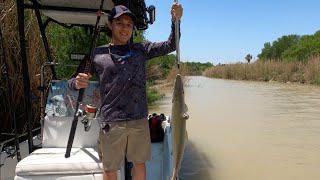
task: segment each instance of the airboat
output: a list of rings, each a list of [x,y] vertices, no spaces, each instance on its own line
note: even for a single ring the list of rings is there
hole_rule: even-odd
[[[80,113],[69,158],[65,157],[68,139],[74,116],[77,99],[77,92],[70,90],[66,80],[59,80],[55,72],[55,66],[70,66],[53,62],[45,31],[45,29],[49,23],[57,23],[63,26],[78,26],[88,28],[94,28],[101,0],[17,0],[18,16],[20,40],[20,56],[22,60],[22,65],[27,121],[32,124],[31,119],[32,105],[30,87],[30,81],[28,75],[28,69],[24,28],[24,13],[26,9],[30,9],[34,10],[40,29],[41,35],[47,55],[48,61],[42,65],[40,74],[41,78],[41,88],[40,107],[41,115],[39,119],[41,126],[36,130],[29,126],[26,140],[22,140],[18,134],[13,138],[1,143],[1,153],[6,146],[5,156],[17,157],[18,161],[15,170],[14,180],[29,180],[78,179],[93,180],[102,179],[103,172],[101,163],[98,156],[96,145],[100,128],[98,123],[99,119],[98,111],[93,115],[85,109],[93,104],[99,107],[99,101],[98,83],[95,81],[91,81],[83,96],[83,108],[80,108],[79,113]],[[152,143],[152,160],[146,163],[148,180],[167,180],[171,178],[173,172],[172,151],[170,117],[162,114],[161,123],[163,130],[163,138]],[[101,20],[97,26],[102,32],[105,27],[108,13],[115,5],[122,4],[128,7],[137,16],[137,21],[136,26],[138,30],[144,30],[155,21],[155,7],[151,5],[148,8],[143,0],[105,0],[102,6]],[[118,172],[118,180],[130,180],[132,176],[132,165],[127,162]],[[27,145],[29,152],[25,157],[20,155],[20,149],[19,145],[23,142]],[[52,78],[49,83],[45,83],[44,78],[44,71],[49,68],[52,73]],[[36,146],[34,144],[35,137],[40,138],[40,145]],[[7,146],[11,142],[19,142],[14,145]],[[42,16],[47,17],[45,22],[43,22]],[[154,113],[150,118],[156,116]]]

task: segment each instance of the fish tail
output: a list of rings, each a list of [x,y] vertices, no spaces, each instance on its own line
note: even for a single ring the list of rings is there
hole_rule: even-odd
[[[175,167],[173,171],[173,175],[171,179],[172,180],[176,180],[177,172]]]

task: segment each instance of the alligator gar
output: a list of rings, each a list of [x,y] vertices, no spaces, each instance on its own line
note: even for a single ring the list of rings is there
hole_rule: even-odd
[[[190,117],[187,113],[187,107],[185,103],[185,98],[183,85],[182,78],[180,74],[177,74],[174,86],[173,97],[172,102],[171,123],[172,135],[173,167],[173,174],[171,180],[175,180],[177,176],[181,166],[181,162],[183,157],[185,145],[186,135],[186,120]]]

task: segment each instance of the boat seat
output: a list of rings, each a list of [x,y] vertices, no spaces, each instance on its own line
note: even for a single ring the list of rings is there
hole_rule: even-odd
[[[64,158],[66,148],[42,148],[33,152],[31,155],[19,162],[16,168],[16,175],[21,176],[25,176],[50,175],[58,175],[81,174],[102,174],[102,165],[100,162],[96,149],[92,148],[72,148],[71,154],[69,158]]]
[[[96,146],[100,129],[98,119],[92,121],[91,127],[88,132],[84,130],[84,125],[80,122],[84,117],[79,117],[76,131],[72,147],[71,153],[69,158],[65,158],[65,154],[73,117],[74,109],[77,97],[77,91],[73,91],[68,88],[67,81],[64,80],[60,81],[53,81],[50,86],[46,108],[46,115],[44,119],[44,125],[42,135],[42,148],[36,150],[17,164],[15,180],[54,180],[58,179],[79,180],[102,180],[103,167],[98,155]],[[86,104],[91,103],[98,105],[99,97],[97,82],[91,82],[89,88],[86,89],[83,102]],[[118,171],[118,180],[124,180],[124,170],[123,169]]]
[[[100,128],[98,121],[93,121],[92,125],[89,131],[85,131],[80,117],[79,119],[73,144],[70,157],[65,159],[66,146],[67,144],[73,117],[50,117],[46,116],[44,124],[43,135],[43,141],[42,148],[35,151],[17,164],[16,169],[16,176],[15,180],[33,178],[34,177],[46,179],[50,176],[54,175],[63,177],[68,176],[74,176],[78,178],[84,176],[88,176],[94,179],[102,174],[102,164],[99,159],[98,153],[96,149],[96,145]]]
[[[43,133],[42,148],[66,148],[73,119],[73,117],[49,117],[47,116],[45,117]],[[99,125],[98,120],[94,120],[89,131],[84,131],[84,125],[81,123],[82,117],[79,117],[76,131],[75,136],[72,147],[75,148],[96,148],[98,138],[100,129]]]

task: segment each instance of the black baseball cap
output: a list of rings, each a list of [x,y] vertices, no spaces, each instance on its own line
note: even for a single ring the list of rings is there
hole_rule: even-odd
[[[130,16],[134,22],[136,21],[136,17],[126,6],[120,5],[115,6],[109,13],[108,18],[109,22],[110,21],[115,18],[117,18],[124,14],[126,14]]]

